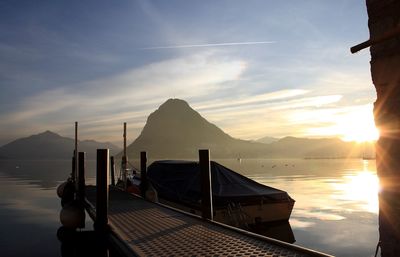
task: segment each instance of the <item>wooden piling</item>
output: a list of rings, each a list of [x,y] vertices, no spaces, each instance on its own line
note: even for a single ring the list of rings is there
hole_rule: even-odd
[[[78,186],[77,197],[80,202],[83,202],[85,198],[85,177],[86,163],[85,165],[86,153],[84,152],[79,152],[78,159]]]
[[[201,181],[202,203],[202,218],[206,219],[213,220],[213,208],[212,197],[211,176],[210,159],[209,150],[207,149],[205,150],[199,150],[199,161],[201,176]]]
[[[140,154],[140,162],[141,182],[140,187],[141,195],[144,199],[145,198],[147,187],[148,189],[147,172],[147,153],[144,151],[143,150]]]
[[[84,206],[85,196],[85,177],[86,163],[85,165],[86,153],[84,152],[79,152],[78,157],[78,165],[77,184],[78,188],[77,193],[77,199],[79,202],[80,207],[83,213],[84,214],[84,209],[83,211]],[[85,215],[82,216],[84,217],[83,220],[82,218],[80,225],[79,223],[79,228],[85,228],[85,219]]]
[[[110,168],[111,178],[111,185],[115,186],[115,167],[114,156],[111,156],[110,159],[110,164],[111,170]]]
[[[96,179],[96,220],[94,225],[95,229],[99,231],[103,231],[107,230],[108,226],[108,211],[109,189],[109,149],[97,149],[97,165],[96,170],[97,168]]]
[[[74,149],[72,158],[71,161],[72,159],[71,172],[71,177],[72,181],[75,181],[75,163],[76,165],[75,158],[75,151]]]

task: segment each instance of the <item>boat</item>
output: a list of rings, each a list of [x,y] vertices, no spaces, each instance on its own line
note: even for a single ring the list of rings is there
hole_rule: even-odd
[[[210,161],[211,173],[213,212],[213,219],[215,221],[238,227],[245,228],[252,225],[275,221],[287,221],[290,217],[295,201],[291,198],[287,192],[271,187],[263,185],[236,172],[216,162]],[[201,216],[201,180],[200,167],[198,162],[190,161],[165,160],[163,161],[155,161],[148,167],[147,174],[148,180],[157,193],[158,201],[163,204],[188,212]]]

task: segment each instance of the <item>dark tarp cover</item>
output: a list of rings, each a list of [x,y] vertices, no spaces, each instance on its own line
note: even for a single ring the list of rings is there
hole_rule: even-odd
[[[184,161],[169,161],[157,161],[152,163],[148,168],[147,175],[149,180],[158,193],[159,197],[172,201],[195,205],[199,204],[201,200],[201,186],[200,167],[198,162]],[[213,204],[216,206],[225,206],[230,202],[240,202],[243,204],[250,203],[259,203],[263,200],[264,201],[282,202],[293,201],[285,191],[280,190],[260,184],[225,167],[213,161],[211,163],[211,174],[213,198]]]

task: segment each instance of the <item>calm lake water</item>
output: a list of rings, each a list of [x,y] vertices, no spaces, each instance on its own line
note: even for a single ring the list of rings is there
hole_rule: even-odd
[[[377,215],[378,211],[378,182],[375,161],[365,161],[356,159],[346,160],[303,160],[299,159],[279,160],[263,160],[219,160],[220,163],[241,173],[261,183],[287,191],[296,202],[290,221],[290,226],[297,244],[306,247],[338,256],[348,256],[357,257],[373,256],[378,239]],[[0,238],[1,256],[61,256],[61,245],[56,236],[57,230],[60,226],[59,220],[60,202],[55,192],[56,186],[67,178],[70,171],[71,161],[14,161],[0,161]],[[88,181],[94,181],[94,161],[88,161]],[[88,220],[86,229],[90,230],[92,226]]]

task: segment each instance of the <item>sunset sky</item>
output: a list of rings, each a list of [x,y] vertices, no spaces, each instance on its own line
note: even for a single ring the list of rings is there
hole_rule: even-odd
[[[122,122],[127,122],[130,142],[137,137],[145,123],[148,115],[169,98],[183,98],[204,117],[234,137],[245,139],[256,139],[266,136],[337,137],[347,140],[371,139],[377,135],[373,129],[372,106],[376,96],[370,77],[368,49],[354,55],[349,52],[350,47],[369,38],[365,1],[353,0],[340,0],[274,1],[270,0],[168,1],[0,1],[0,145],[17,138],[49,130],[72,137],[74,121],[79,121],[81,138],[120,143],[122,139]]]

